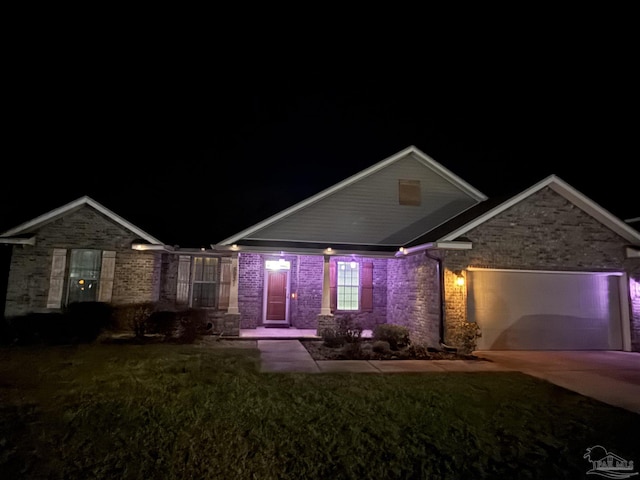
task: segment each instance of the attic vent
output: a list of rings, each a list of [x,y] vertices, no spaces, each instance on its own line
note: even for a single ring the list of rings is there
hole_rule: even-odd
[[[421,203],[420,180],[406,180],[400,179],[398,182],[399,204],[402,205],[419,206]]]

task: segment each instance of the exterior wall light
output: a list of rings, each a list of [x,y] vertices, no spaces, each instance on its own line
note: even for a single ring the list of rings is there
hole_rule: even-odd
[[[458,286],[464,286],[465,282],[465,280],[463,276],[462,275],[458,275],[455,280],[455,284]]]

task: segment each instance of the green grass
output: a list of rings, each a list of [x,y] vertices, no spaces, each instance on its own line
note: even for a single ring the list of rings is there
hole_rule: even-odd
[[[259,352],[252,348],[225,348],[196,345],[95,345],[68,347],[0,348],[0,473],[6,479],[296,479],[375,479],[584,478],[591,465],[582,457],[587,447],[599,445],[638,465],[637,437],[640,432],[640,416],[596,401],[519,373],[336,374],[258,373]]]

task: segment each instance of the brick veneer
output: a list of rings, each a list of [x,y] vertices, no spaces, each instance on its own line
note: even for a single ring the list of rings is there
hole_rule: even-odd
[[[475,267],[515,269],[573,271],[624,271],[629,272],[638,271],[638,259],[625,259],[624,247],[627,243],[624,239],[548,187],[537,192],[465,234],[465,239],[472,241],[472,250],[448,250],[444,257],[444,268],[448,272]],[[453,275],[449,275],[446,282],[445,339],[447,343],[462,344],[468,336],[470,326],[466,323],[466,311],[464,297],[460,294],[456,300],[456,288]],[[632,341],[635,350],[639,350],[640,314],[636,300],[632,313]]]
[[[127,230],[114,223],[91,207],[84,207],[41,227],[38,231],[35,245],[14,246],[11,257],[9,276],[4,315],[10,317],[33,312],[44,312],[51,311],[46,308],[50,278],[53,248],[73,249],[78,248],[86,248],[115,251],[116,259],[112,303],[117,305],[133,302],[156,301],[159,294],[159,281],[161,262],[159,253],[131,251],[131,244],[136,238]]]
[[[295,298],[289,298],[289,321],[291,326],[298,328],[318,328],[318,316],[322,306],[323,257],[318,255],[285,255],[281,258],[291,262],[290,273],[290,293],[295,293]],[[239,269],[238,300],[241,315],[240,328],[255,328],[263,323],[264,287],[264,262],[269,259],[277,259],[281,257],[276,255],[249,253],[240,253],[239,258]],[[358,261],[371,261],[373,265],[373,312],[359,312],[352,315],[353,319],[366,329],[372,329],[375,325],[386,322],[387,306],[387,267],[386,260],[378,259],[365,259],[359,258]],[[350,261],[352,257],[336,257],[332,259]]]
[[[412,342],[434,347],[439,347],[440,315],[440,291],[437,261],[427,257],[423,252],[419,254],[406,256],[399,259],[388,260],[387,304],[388,302],[387,322],[394,324],[405,326],[409,329]]]

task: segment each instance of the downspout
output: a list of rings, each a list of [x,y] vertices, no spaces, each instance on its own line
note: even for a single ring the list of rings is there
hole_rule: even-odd
[[[444,343],[444,290],[445,285],[444,278],[444,273],[442,263],[442,259],[434,256],[430,255],[429,250],[425,250],[425,256],[437,262],[437,266],[439,281],[439,294],[440,298],[439,313],[439,341],[440,347],[446,351],[455,352],[459,349],[456,347],[449,346]]]

